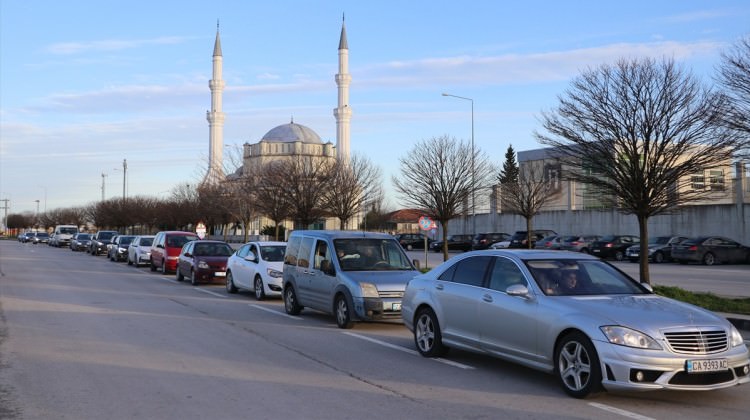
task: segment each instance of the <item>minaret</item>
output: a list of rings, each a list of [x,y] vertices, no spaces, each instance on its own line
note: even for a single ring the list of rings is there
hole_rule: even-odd
[[[334,109],[334,115],[336,119],[337,131],[337,141],[336,145],[338,158],[348,160],[350,155],[350,131],[351,109],[349,105],[349,87],[351,80],[351,76],[348,71],[348,46],[344,21],[342,17],[342,26],[338,50],[339,64],[335,80],[338,87],[338,107]]]
[[[225,83],[222,79],[222,69],[223,61],[219,33],[219,24],[217,21],[217,30],[213,55],[213,77],[209,82],[209,87],[211,91],[211,110],[206,112],[209,125],[209,169],[202,183],[215,184],[224,179],[223,166],[223,130],[225,115],[222,111],[222,95]]]

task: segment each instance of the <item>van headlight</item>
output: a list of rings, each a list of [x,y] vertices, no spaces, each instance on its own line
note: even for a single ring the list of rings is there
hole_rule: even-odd
[[[602,326],[600,328],[610,343],[629,347],[645,349],[661,350],[662,348],[653,338],[639,331],[620,326]]]
[[[362,296],[366,298],[371,298],[375,297],[375,298],[379,297],[379,294],[377,289],[375,285],[371,283],[366,283],[364,282],[359,284],[362,292]]]

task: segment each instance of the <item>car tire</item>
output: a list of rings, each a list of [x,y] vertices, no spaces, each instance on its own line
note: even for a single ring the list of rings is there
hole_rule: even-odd
[[[661,252],[656,252],[652,257],[654,262],[659,264],[664,262],[665,258],[664,254]]]
[[[254,280],[254,288],[255,296],[256,300],[261,301],[265,299],[265,293],[262,278],[258,275],[257,274]]]
[[[289,285],[284,289],[283,297],[285,312],[290,315],[299,315],[303,308],[298,302],[295,291],[293,286]]]
[[[127,258],[127,264],[131,266],[133,265],[133,263],[129,256]]]
[[[409,244],[409,245],[406,246],[406,248],[408,251],[412,251],[413,250],[413,246]]]
[[[566,393],[575,398],[584,398],[600,390],[602,379],[601,367],[597,353],[589,338],[581,332],[575,331],[564,336],[558,343],[555,349],[555,375]]]
[[[178,266],[175,273],[175,275],[176,281],[181,282],[184,280],[184,276],[181,272]]]
[[[154,263],[153,259],[150,259],[149,261],[150,271],[154,272],[158,270],[157,269]]]
[[[413,332],[415,345],[419,353],[425,357],[438,357],[443,355],[447,352],[448,348],[443,345],[439,323],[435,314],[430,308],[423,308],[418,311],[414,323],[414,330]]]
[[[353,327],[353,323],[351,313],[351,306],[348,302],[345,295],[340,294],[336,296],[334,303],[334,313],[336,320],[337,326],[342,329],[349,329]]]
[[[190,277],[190,279],[191,285],[196,286],[197,286],[199,282],[198,279],[197,274],[196,276],[195,270],[191,270]]]
[[[704,265],[711,266],[715,264],[716,263],[716,259],[713,253],[709,252],[708,252],[703,256],[702,261]]]
[[[617,261],[622,261],[624,258],[624,252],[622,251],[616,251],[614,255],[614,259]]]
[[[225,284],[227,293],[234,294],[238,292],[238,290],[233,280],[233,276],[231,271],[227,271]]]
[[[161,268],[162,274],[168,274],[168,271],[166,265],[166,257],[162,262]]]

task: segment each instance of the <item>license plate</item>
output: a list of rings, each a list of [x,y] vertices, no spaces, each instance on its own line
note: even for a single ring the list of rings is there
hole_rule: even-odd
[[[216,277],[224,277],[226,276],[226,272],[216,272],[214,273]]]
[[[601,251],[597,249],[593,249],[595,250],[591,250],[595,253],[599,253]]]
[[[687,360],[685,363],[685,369],[687,373],[703,373],[720,371],[724,371],[728,369],[728,364],[727,359],[707,359],[705,360]]]

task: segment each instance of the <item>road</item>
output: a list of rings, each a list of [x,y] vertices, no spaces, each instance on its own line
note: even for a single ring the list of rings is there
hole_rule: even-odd
[[[727,297],[750,297],[750,265],[744,264],[705,266],[697,264],[682,265],[673,263],[664,263],[660,264],[650,263],[649,268],[652,285],[673,286],[696,292],[708,292]],[[435,267],[443,261],[442,253],[429,252],[425,255],[425,251],[408,251],[407,253],[412,260],[417,259],[421,266],[425,267],[425,256],[428,267]],[[639,264],[627,261],[619,262],[610,260],[611,263],[634,278],[639,279]],[[461,251],[451,251],[448,258],[461,254]]]
[[[416,353],[410,333],[400,324],[379,323],[357,324],[352,330],[339,330],[330,316],[306,310],[300,317],[286,316],[280,300],[255,301],[249,292],[229,296],[222,285],[193,286],[175,281],[173,277],[63,249],[0,240],[0,418],[17,419],[182,419],[352,419],[488,419],[492,418],[559,419],[639,418],[643,419],[700,418],[745,419],[750,410],[749,385],[707,393],[655,392],[644,394],[605,393],[584,401],[566,397],[552,376],[487,357],[454,350],[444,359],[425,359]]]

